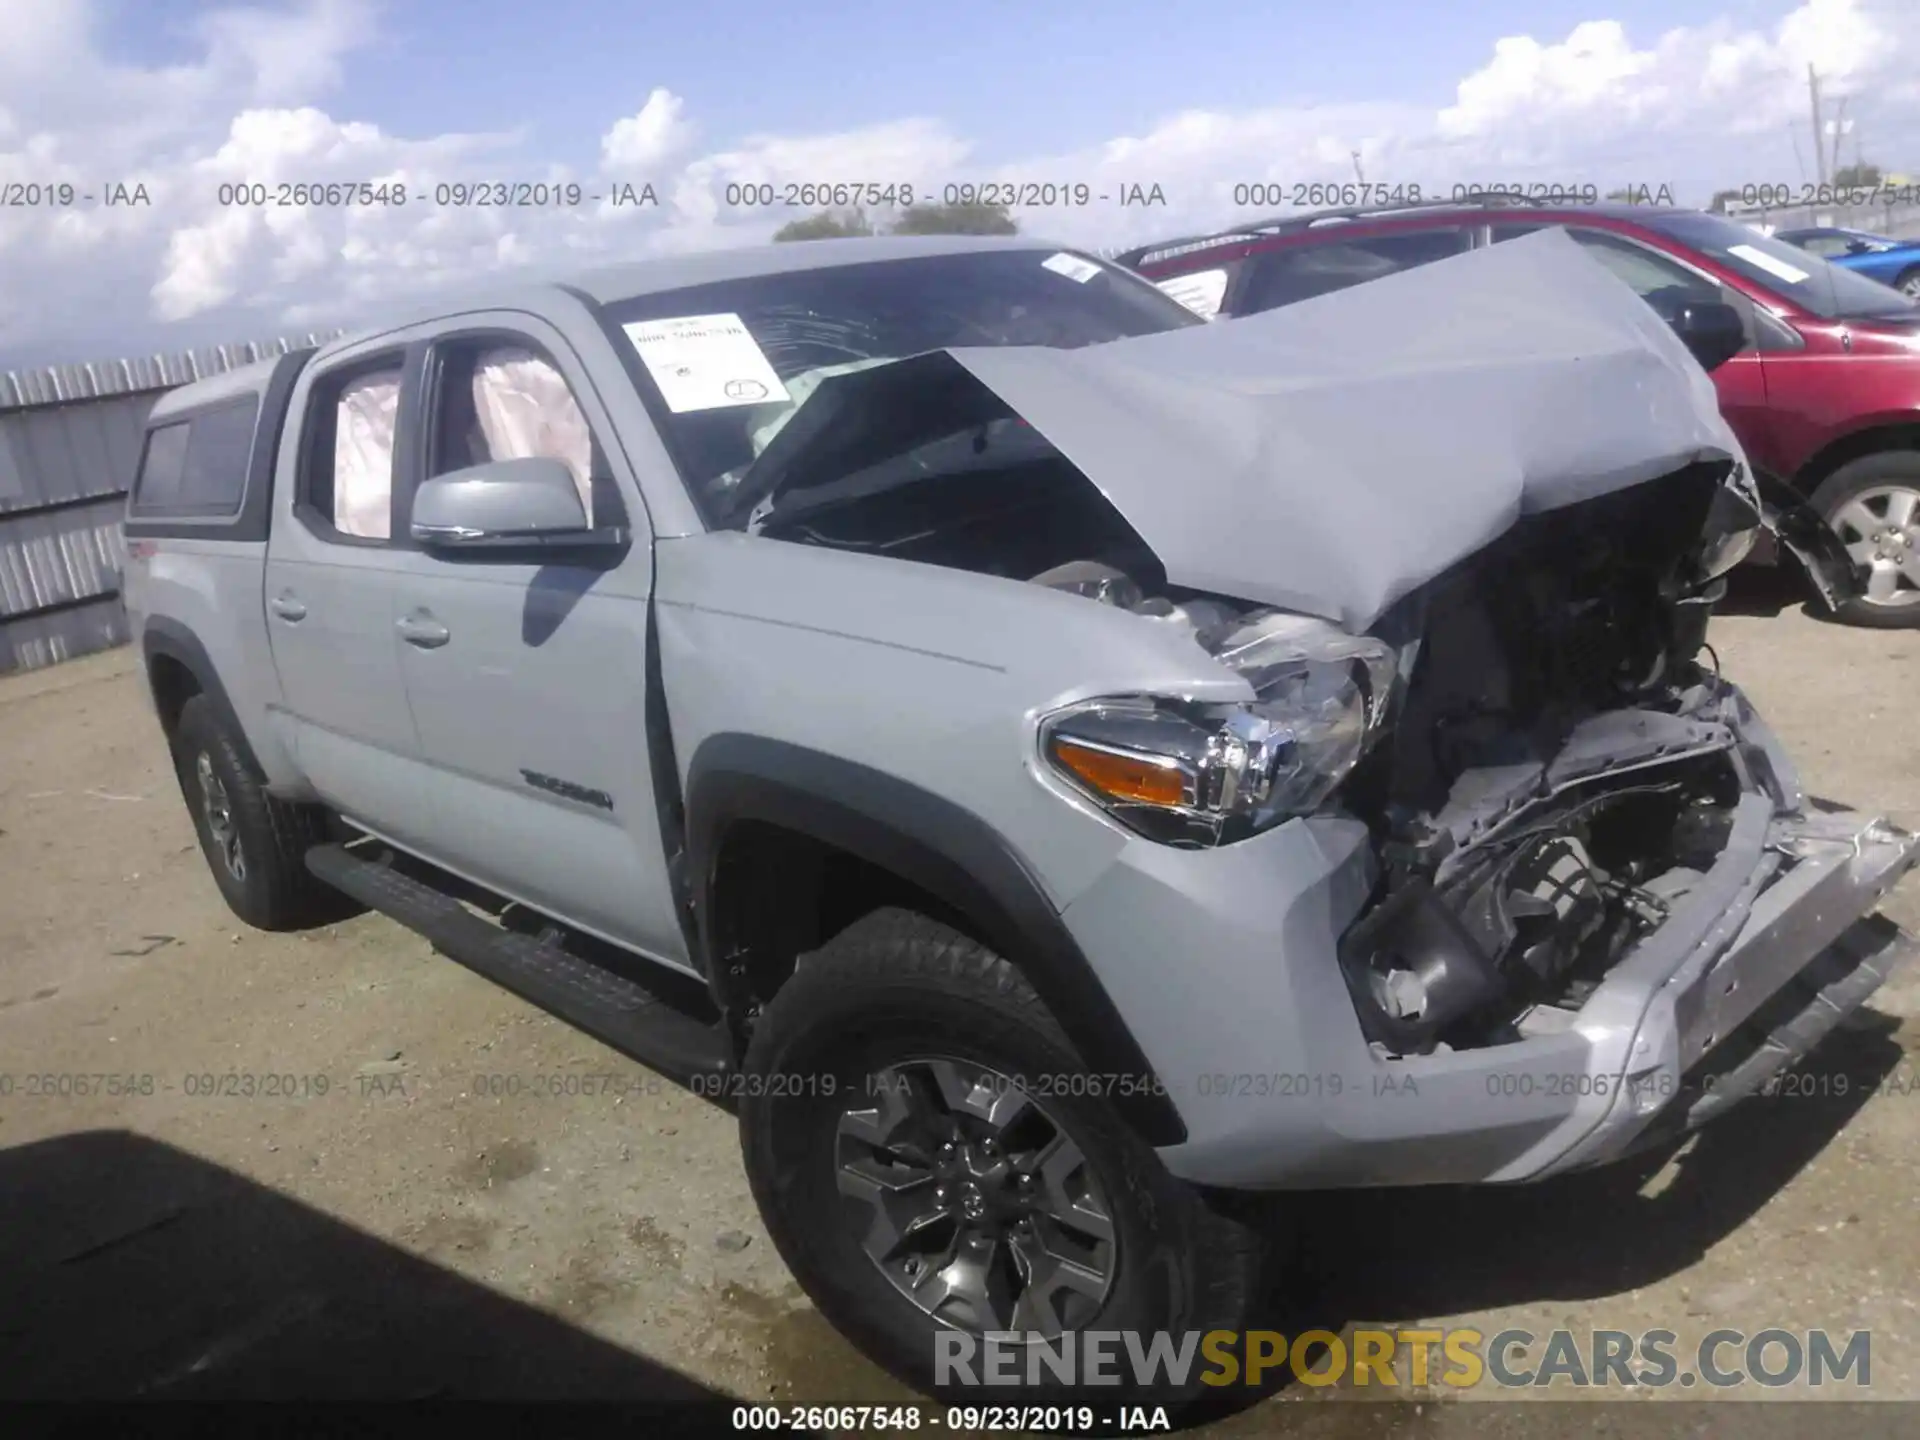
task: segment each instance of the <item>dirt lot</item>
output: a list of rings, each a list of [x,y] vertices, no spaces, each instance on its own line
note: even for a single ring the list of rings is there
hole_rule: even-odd
[[[223,907],[203,864],[127,651],[0,682],[0,1073],[0,1265],[25,1301],[0,1318],[17,1383],[70,1392],[177,1394],[315,1384],[379,1393],[698,1393],[846,1402],[903,1397],[818,1320],[759,1228],[741,1173],[732,1119],[429,952],[425,943],[375,916],[291,938],[243,931]],[[1872,1329],[1872,1395],[1920,1399],[1920,977],[1907,973],[1880,995],[1875,1022],[1839,1033],[1813,1061],[1821,1093],[1757,1100],[1709,1131],[1679,1161],[1502,1192],[1382,1194],[1306,1203],[1318,1309],[1336,1321],[1628,1329]],[[1811,789],[1920,826],[1920,635],[1841,630],[1774,603],[1716,620],[1713,643],[1798,756]],[[1304,1433],[1382,1434],[1381,1422],[1297,1388],[1220,1426],[1251,1435],[1285,1418]],[[1407,1433],[1499,1432],[1511,1408],[1425,1406],[1392,1422]],[[84,1086],[136,1093],[51,1094],[30,1076],[128,1077]],[[1920,885],[1910,879],[1888,907],[1905,925],[1920,925]],[[200,1094],[225,1075],[249,1077],[256,1093]],[[579,1077],[617,1077],[617,1093],[579,1096]]]

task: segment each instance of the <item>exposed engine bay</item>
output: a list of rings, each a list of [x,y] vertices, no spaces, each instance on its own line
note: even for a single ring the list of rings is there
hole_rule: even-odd
[[[1379,891],[1342,943],[1341,962],[1367,1037],[1386,1055],[1500,1044],[1564,1025],[1606,972],[1651,932],[1722,851],[1740,795],[1766,786],[1765,759],[1718,719],[1721,691],[1703,637],[1719,587],[1700,562],[1729,493],[1727,464],[1703,462],[1660,479],[1520,520],[1496,542],[1390,607],[1371,632],[1400,655],[1402,679],[1384,732],[1327,802],[1368,822],[1382,863]],[[1245,621],[1251,606],[1168,586],[1152,551],[1092,485],[1050,447],[981,431],[963,446],[968,463],[933,463],[916,483],[851,487],[768,518],[767,534],[1032,581],[1191,630],[1201,642]]]
[[[1717,676],[1702,664],[1706,622],[1721,583],[1703,583],[1696,562],[1726,467],[1704,466],[1525,521],[1387,619],[1418,633],[1421,654],[1388,739],[1350,778],[1342,800],[1376,826],[1384,862],[1383,894],[1342,943],[1342,961],[1369,1037],[1396,1055],[1514,1039],[1581,1005],[1607,971],[1657,926],[1724,848],[1740,794],[1758,784],[1761,765],[1716,718]]]

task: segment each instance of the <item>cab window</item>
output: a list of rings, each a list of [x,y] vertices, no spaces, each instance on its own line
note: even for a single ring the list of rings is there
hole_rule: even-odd
[[[315,385],[308,401],[306,431],[308,437],[296,506],[305,524],[320,538],[337,543],[390,544],[396,432],[403,373],[402,357],[395,355],[325,376]]]
[[[491,337],[444,342],[435,349],[438,377],[429,424],[430,441],[426,479],[477,465],[512,459],[549,458],[564,462],[573,478],[591,527],[625,525],[625,514],[603,453],[577,400],[559,367],[529,342]]]

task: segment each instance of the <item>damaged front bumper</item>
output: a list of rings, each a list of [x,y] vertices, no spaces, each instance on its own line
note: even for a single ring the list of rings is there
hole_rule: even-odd
[[[1334,960],[1339,937],[1368,903],[1377,868],[1364,826],[1323,816],[1211,852],[1179,852],[1142,842],[1064,914],[1129,1016],[1142,1015],[1140,1041],[1188,1126],[1189,1140],[1160,1152],[1173,1172],[1200,1183],[1249,1188],[1526,1181],[1612,1160],[1681,1133],[1722,1112],[1801,1058],[1920,946],[1873,909],[1920,857],[1920,838],[1878,819],[1804,800],[1786,755],[1734,686],[1719,685],[1706,713],[1730,730],[1748,780],[1725,846],[1709,871],[1561,1022],[1508,1042],[1392,1058],[1366,1041]],[[1171,955],[1181,956],[1183,1004],[1167,1006],[1163,987]]]
[[[1865,1001],[1920,945],[1873,909],[1920,856],[1920,838],[1873,818],[1840,809],[1769,818],[1762,798],[1750,795],[1720,864],[1697,893],[1700,912],[1674,916],[1604,982],[1581,1010],[1576,1029],[1590,1044],[1583,1097],[1561,1126],[1488,1179],[1528,1180],[1604,1162],[1674,1137],[1722,1113],[1806,1055],[1839,1021]],[[1686,945],[1688,923],[1709,922],[1698,942]],[[1725,896],[1728,906],[1716,920],[1706,913]],[[1684,931],[1679,942],[1663,938],[1677,921]]]

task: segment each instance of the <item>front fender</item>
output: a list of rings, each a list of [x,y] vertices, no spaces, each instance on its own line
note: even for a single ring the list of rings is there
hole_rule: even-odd
[[[735,732],[706,737],[689,761],[686,793],[687,855],[703,960],[709,975],[721,974],[715,932],[719,858],[729,827],[744,821],[760,821],[811,838],[902,877],[967,919],[985,942],[1020,968],[1094,1074],[1141,1077],[1145,1083],[1114,1087],[1114,1105],[1149,1144],[1175,1144],[1186,1137],[1183,1124],[1119,1011],[1024,859],[1007,840],[973,812],[912,783],[847,758],[775,739]]]

